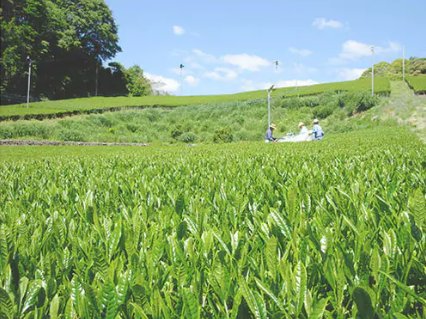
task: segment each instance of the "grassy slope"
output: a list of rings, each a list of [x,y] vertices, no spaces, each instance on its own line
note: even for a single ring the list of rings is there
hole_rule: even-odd
[[[400,124],[409,126],[412,130],[416,132],[420,138],[426,142],[426,96],[416,96],[410,88],[402,81],[391,81],[391,94],[388,98],[383,98],[383,101],[380,107],[373,110],[373,113],[383,120],[395,120]]]
[[[0,139],[39,139],[108,142],[146,142],[160,144],[177,143],[171,132],[178,130],[184,134],[176,140],[189,143],[211,142],[215,131],[225,129],[233,133],[233,141],[257,141],[262,140],[267,126],[267,105],[265,101],[254,101],[250,102],[240,102],[190,106],[186,106],[170,110],[166,109],[124,110],[119,112],[76,116],[63,119],[56,119],[40,121],[33,120],[29,121],[0,122]],[[321,106],[314,107],[282,108],[280,99],[274,99],[272,103],[271,112],[272,121],[278,126],[274,136],[281,137],[290,131],[298,132],[297,124],[302,121],[310,127],[313,118],[317,117],[314,112]],[[347,119],[348,113],[346,109],[342,109],[336,106],[331,116],[320,122],[327,134],[349,131],[376,126],[377,122],[373,123],[370,116]],[[334,96],[324,96],[325,101],[333,100]],[[188,135],[196,136],[196,141],[188,139]],[[380,124],[386,125],[395,123],[395,120]]]
[[[17,116],[21,116],[37,114],[51,114],[71,112],[75,111],[86,112],[91,110],[130,107],[153,106],[179,106],[201,104],[226,102],[243,101],[262,98],[266,98],[266,94],[265,90],[256,91],[227,95],[203,96],[157,96],[135,97],[107,97],[85,98],[31,103],[28,109],[25,104],[4,106],[0,106],[0,117]],[[272,96],[285,96],[310,95],[318,94],[327,91],[365,91],[370,89],[371,83],[369,79],[360,79],[362,80],[321,84],[303,87],[300,87],[298,91],[293,88],[281,88],[274,91]],[[375,84],[375,91],[378,93],[388,93],[390,89],[388,78],[377,78]]]

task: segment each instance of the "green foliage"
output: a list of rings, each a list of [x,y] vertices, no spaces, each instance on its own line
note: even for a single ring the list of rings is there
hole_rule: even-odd
[[[409,62],[411,67],[410,68],[410,72],[409,74],[414,76],[425,75],[426,75],[426,58],[420,58],[412,57],[414,58],[410,58]]]
[[[182,126],[182,125],[179,124],[179,125],[174,126],[171,131],[171,133],[170,133],[172,138],[176,140],[184,133]]]
[[[28,64],[26,60],[28,55],[33,61],[32,70],[33,77],[32,88],[32,94],[52,98],[68,98],[78,96],[86,96],[95,92],[95,72],[99,69],[99,87],[104,93],[115,86],[111,82],[119,87],[114,92],[120,95],[122,87],[122,79],[117,69],[113,67],[109,69],[100,67],[100,62],[113,58],[121,49],[118,45],[117,27],[110,10],[103,0],[80,0],[76,1],[60,0],[7,0],[2,2],[1,29],[1,88],[2,92],[23,94],[26,90]]]
[[[406,76],[406,80],[411,89],[413,89],[416,94],[426,94],[426,76]]]
[[[356,318],[363,319],[373,319],[374,317],[374,309],[372,303],[371,297],[370,296],[366,290],[360,287],[356,287],[354,290],[353,294],[353,298],[356,304],[358,309],[357,316]]]
[[[395,59],[392,63],[384,62],[380,62],[374,65],[374,75],[378,77],[386,77],[393,81],[394,80],[402,80],[403,76],[403,59]],[[414,57],[409,59],[405,59],[405,74],[413,76],[422,75],[426,75],[426,58],[420,58]],[[363,72],[360,78],[371,78],[372,74],[372,67]]]
[[[196,141],[197,139],[197,135],[195,133],[191,132],[186,132],[179,136],[179,140],[185,143],[192,143]]]
[[[363,112],[370,109],[379,103],[379,97],[375,96],[372,96],[371,93],[365,92],[357,92],[359,93],[354,93],[347,96],[347,100],[345,103],[348,116],[355,115],[353,114]]]
[[[426,192],[425,147],[411,132],[397,127],[390,136],[388,129],[379,129],[332,136],[320,143],[290,144],[241,143],[187,147],[167,146],[155,148],[91,147],[2,147],[0,162],[0,315],[5,318],[311,318],[422,318],[425,305],[426,279],[424,268],[426,260],[425,196]]]
[[[322,106],[314,108],[312,112],[313,112],[314,117],[321,119],[325,119],[326,118],[332,114],[334,110],[334,107],[330,105],[325,105],[327,106]]]
[[[216,143],[229,143],[233,141],[233,135],[230,130],[231,129],[226,128],[222,128],[217,130],[216,130],[213,135],[213,142]]]
[[[196,137],[197,142],[212,142],[216,131],[227,128],[228,133],[232,133],[232,141],[258,141],[262,139],[266,130],[267,114],[267,106],[265,101],[255,101],[249,105],[239,102],[190,106],[171,109],[151,108],[140,110],[128,110],[117,112],[43,121],[15,121],[0,122],[0,138],[7,139],[41,139],[79,141],[110,142],[153,142],[158,141],[165,142],[182,141],[181,136],[186,133],[193,132],[184,136],[188,144]],[[289,99],[295,101],[300,100],[300,108],[285,108],[281,107],[284,100],[276,98],[272,101],[271,116],[278,128],[274,133],[275,137],[280,137],[292,131],[298,131],[297,124],[302,121],[309,126],[314,118],[326,119],[321,124],[327,133],[348,131],[378,125],[369,121],[359,122],[354,119],[347,121],[347,117],[366,109],[379,102],[378,97],[371,98],[369,93],[357,92],[346,92],[338,93],[328,92],[321,95]],[[220,131],[216,136],[216,141],[220,141]],[[390,125],[385,122],[379,125]]]
[[[151,86],[151,82],[143,76],[143,70],[139,66],[135,65],[125,71],[127,81],[127,85],[128,92],[130,96],[142,96],[151,95],[153,91]]]
[[[31,103],[30,108],[26,108],[26,104],[16,105],[5,105],[0,108],[0,118],[5,118],[27,116],[33,116],[39,114],[54,114],[60,116],[62,114],[69,115],[75,112],[94,112],[98,110],[105,110],[132,107],[165,106],[175,107],[200,104],[239,103],[246,106],[257,105],[266,101],[266,92],[263,90],[235,94],[208,96],[175,96],[155,95],[136,97],[104,97],[71,99],[60,101],[48,101]],[[313,96],[328,92],[332,93],[370,91],[372,82],[367,79],[361,79],[361,80],[331,83],[327,83],[302,87],[297,92],[292,88],[282,88],[275,90],[271,96],[277,99],[301,96]],[[386,78],[378,78],[375,82],[375,93],[379,95],[390,95],[390,81]],[[318,105],[318,101],[314,98],[306,99],[304,103],[309,107]],[[300,104],[296,104],[296,99],[292,99],[294,108],[298,108]],[[281,103],[287,103],[287,99],[283,99]]]

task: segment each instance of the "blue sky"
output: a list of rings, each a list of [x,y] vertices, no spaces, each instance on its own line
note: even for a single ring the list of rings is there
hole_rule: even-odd
[[[330,82],[355,79],[367,68],[371,66],[370,46],[375,45],[375,61],[391,61],[402,56],[402,45],[407,56],[426,56],[426,0],[338,0],[324,1],[316,0],[282,1],[223,0],[205,1],[186,0],[176,1],[106,0],[119,27],[120,44],[123,51],[113,59],[128,67],[137,64],[144,69],[148,77],[157,83],[157,87],[176,95],[223,94],[266,88],[272,84],[282,86],[305,85],[323,82]],[[181,62],[185,66],[182,76],[178,73]],[[278,60],[278,70],[274,62]]]

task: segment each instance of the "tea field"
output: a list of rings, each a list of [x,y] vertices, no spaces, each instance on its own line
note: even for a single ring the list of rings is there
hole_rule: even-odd
[[[416,94],[426,94],[426,76],[407,76],[406,79],[407,82],[411,89],[412,88]]]
[[[116,111],[124,108],[159,107],[173,107],[212,103],[214,104],[240,101],[246,101],[267,98],[266,90],[259,90],[234,94],[195,96],[153,96],[131,97],[126,96],[112,97],[101,97],[81,98],[53,101],[46,101],[30,103],[29,109],[26,104],[8,105],[0,106],[0,121],[12,119],[41,119],[89,113],[101,113],[105,111]],[[371,90],[371,80],[367,79],[359,79],[359,80],[329,83],[324,83],[296,88],[292,87],[280,88],[273,91],[272,96],[277,97],[287,97],[317,95],[326,92],[358,92]],[[375,93],[379,95],[390,95],[390,81],[386,78],[377,78],[375,81]]]
[[[326,137],[325,141],[302,144],[278,144],[252,143],[148,148],[9,147],[0,147],[0,318],[312,318],[426,318],[426,146],[412,133],[404,129],[387,130],[379,128]]]

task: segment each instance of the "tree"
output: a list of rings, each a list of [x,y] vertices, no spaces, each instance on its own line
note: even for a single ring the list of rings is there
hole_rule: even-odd
[[[152,88],[151,83],[148,79],[144,77],[142,69],[137,65],[135,65],[128,69],[127,69],[126,73],[127,85],[128,93],[133,96],[140,96],[151,95],[153,92]]]
[[[2,0],[0,21],[1,27],[1,52],[0,59],[1,73],[0,86],[2,91],[25,91],[27,71],[28,65],[26,61],[28,55],[34,60],[38,60],[46,53],[49,48],[49,43],[43,38],[44,24],[46,20],[46,8],[45,3],[41,0]]]
[[[33,60],[34,88],[33,92],[37,95],[42,95],[52,98],[63,98],[79,96],[86,96],[95,92],[97,85],[95,85],[97,70],[103,61],[110,59],[121,50],[118,44],[117,27],[110,10],[103,0],[2,0],[1,33],[1,90],[19,93],[25,92],[27,63],[26,58],[28,54]]]
[[[391,79],[402,79],[403,67],[403,59],[397,59],[392,62],[393,63],[381,62],[374,65],[374,72],[375,76],[380,76],[387,77]],[[409,59],[405,59],[405,69],[406,75],[426,75],[426,58],[421,58],[413,57]],[[365,70],[361,76],[361,78],[371,77],[372,69],[370,68]]]

